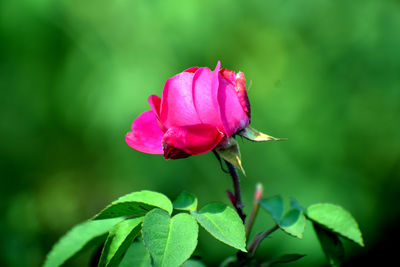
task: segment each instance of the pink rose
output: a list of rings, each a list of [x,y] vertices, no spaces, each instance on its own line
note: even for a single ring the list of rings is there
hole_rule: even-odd
[[[167,80],[165,84],[161,99],[155,95],[151,95],[148,100],[152,109],[141,114],[133,123],[131,132],[127,133],[125,139],[128,145],[141,152],[152,154],[163,154],[166,159],[174,159],[187,157],[191,155],[203,154],[212,150],[219,144],[224,137],[228,138],[249,125],[250,121],[250,106],[246,91],[244,74],[221,68],[219,61],[213,72],[207,67],[192,67]]]

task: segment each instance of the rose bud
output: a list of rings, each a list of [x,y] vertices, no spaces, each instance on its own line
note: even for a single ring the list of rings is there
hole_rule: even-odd
[[[192,67],[174,76],[165,82],[161,100],[157,95],[151,95],[148,99],[151,109],[143,113],[133,122],[132,129],[125,137],[127,144],[138,151],[151,154],[164,154],[165,159],[176,159],[206,153],[212,150],[224,139],[226,144],[226,139],[246,128],[250,122],[250,106],[246,91],[244,74],[221,68],[219,61],[213,72],[207,67]]]
[[[268,135],[260,136],[258,132],[248,126],[250,122],[250,104],[247,96],[245,80],[242,72],[236,73],[231,70],[221,69],[219,60],[213,72],[208,67],[192,67],[167,80],[161,98],[155,95],[149,97],[150,110],[143,113],[132,123],[132,131],[125,136],[126,143],[133,148],[144,153],[155,154],[164,154],[165,159],[177,159],[209,152],[217,147],[217,151],[225,160],[232,161],[239,161],[236,165],[241,168],[240,164],[240,156],[238,148],[231,148],[237,144],[231,136],[238,134],[255,141],[266,141],[265,136],[274,140]],[[232,156],[230,151],[237,151],[237,155]]]

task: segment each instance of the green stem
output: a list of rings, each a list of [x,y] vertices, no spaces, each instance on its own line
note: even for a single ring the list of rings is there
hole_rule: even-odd
[[[278,229],[279,229],[279,225],[274,225],[274,226],[262,233],[260,233],[254,238],[253,242],[249,245],[248,249],[248,253],[252,256],[254,256],[255,252],[262,240],[263,240],[267,237],[272,233]]]
[[[253,208],[248,221],[246,225],[246,240],[247,240],[249,236],[254,223],[256,217],[259,209],[259,205],[258,201],[253,203]]]
[[[246,225],[246,240],[247,240],[251,232],[251,230],[255,221],[256,216],[257,216],[259,208],[259,200],[261,199],[263,192],[263,188],[261,183],[257,183],[254,195],[252,212],[251,213],[248,221]]]

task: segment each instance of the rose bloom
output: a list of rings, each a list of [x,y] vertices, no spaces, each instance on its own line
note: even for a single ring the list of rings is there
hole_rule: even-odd
[[[138,151],[151,154],[164,154],[165,159],[176,159],[206,153],[210,151],[236,133],[250,125],[250,106],[246,91],[244,74],[241,72],[237,73],[220,67],[219,61],[213,72],[207,67],[192,67],[174,76],[166,81],[161,98],[155,95],[151,95],[148,100],[151,110],[147,111],[138,116],[132,125],[132,131],[128,133],[125,138],[127,144]]]

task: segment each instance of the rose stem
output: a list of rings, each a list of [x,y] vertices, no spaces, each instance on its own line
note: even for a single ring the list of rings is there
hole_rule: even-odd
[[[248,249],[248,253],[252,256],[254,256],[255,252],[261,241],[267,237],[272,233],[278,229],[279,229],[279,225],[274,225],[274,226],[262,233],[260,233],[254,238],[253,242],[249,245]]]
[[[248,239],[256,217],[259,209],[259,200],[261,199],[263,192],[263,188],[261,183],[257,183],[254,196],[253,205],[252,211],[248,221],[246,225],[246,239]]]
[[[240,181],[237,170],[236,169],[232,164],[226,161],[225,162],[228,168],[229,173],[231,176],[233,181],[234,189],[235,202],[234,203],[231,201],[237,212],[240,218],[241,218],[244,224],[246,216],[243,211],[244,205],[242,202],[241,191],[240,185]]]

